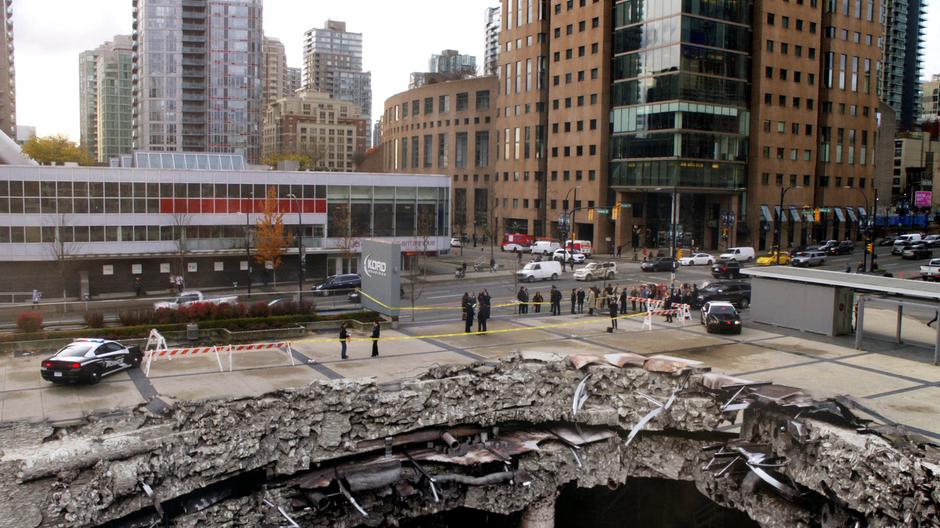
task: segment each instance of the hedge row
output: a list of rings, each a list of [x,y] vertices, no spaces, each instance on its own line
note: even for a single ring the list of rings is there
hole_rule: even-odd
[[[310,322],[353,319],[364,322],[378,320],[380,316],[374,312],[353,312],[326,316],[319,316],[307,314],[230,319],[204,321],[199,323],[200,329],[226,329],[232,331],[244,331],[274,329]],[[94,337],[119,340],[123,339],[146,338],[152,328],[162,332],[185,331],[186,323],[174,323],[172,324],[153,324],[121,327],[99,328],[91,332],[87,329],[23,333],[0,335],[0,342],[27,341],[35,340],[69,338],[89,337],[89,333],[95,333]]]

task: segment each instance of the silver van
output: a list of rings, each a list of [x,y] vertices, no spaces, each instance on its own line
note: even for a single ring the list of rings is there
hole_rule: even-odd
[[[819,266],[825,264],[827,259],[827,254],[822,251],[815,251],[798,252],[791,260],[791,266],[802,267]]]

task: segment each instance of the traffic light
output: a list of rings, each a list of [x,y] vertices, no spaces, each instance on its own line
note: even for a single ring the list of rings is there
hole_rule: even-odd
[[[612,219],[615,221],[619,220],[620,213],[621,207],[621,202],[617,202],[615,205],[613,210],[611,214]]]
[[[678,248],[676,258],[679,259],[683,258],[683,250]]]
[[[594,208],[590,208],[588,211],[588,220],[590,221],[594,221],[595,217],[595,210]]]
[[[819,222],[821,221],[821,212],[819,208],[815,208],[817,209],[814,209],[814,221],[818,223]]]
[[[869,254],[873,254],[874,252],[874,244],[871,242],[869,242],[866,247],[866,249]]]

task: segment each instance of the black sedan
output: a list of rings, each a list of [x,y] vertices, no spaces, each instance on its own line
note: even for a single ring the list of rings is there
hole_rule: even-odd
[[[721,279],[722,278],[739,278],[741,275],[740,271],[742,266],[739,262],[732,260],[723,260],[714,264],[711,269],[713,277]]]
[[[887,236],[879,241],[876,245],[883,247],[889,246],[893,246],[898,237],[893,236]]]
[[[348,293],[361,287],[361,276],[358,274],[342,274],[328,277],[325,281],[316,285],[312,288],[315,295],[329,296],[335,294]]]
[[[725,333],[740,334],[742,330],[742,325],[740,316],[734,306],[727,302],[716,301],[707,303],[703,306],[701,314],[702,325],[704,324],[708,333]]]
[[[905,248],[902,252],[901,259],[918,260],[928,259],[933,257],[933,250],[926,244],[921,243],[919,244],[915,244]]]
[[[101,339],[78,339],[62,348],[55,355],[41,362],[41,374],[43,379],[56,383],[86,382],[92,384],[98,383],[102,377],[127,369],[138,367],[144,358],[138,346],[127,347],[117,342]]]
[[[828,252],[831,255],[837,255],[852,254],[855,248],[854,246],[854,242],[850,240],[845,240],[835,245],[829,247]]]
[[[673,258],[667,257],[659,257],[651,260],[644,261],[641,265],[641,270],[645,272],[652,272],[673,271],[676,267],[676,262]]]

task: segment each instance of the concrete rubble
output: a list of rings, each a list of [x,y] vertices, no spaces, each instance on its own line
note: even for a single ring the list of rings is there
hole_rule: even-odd
[[[140,408],[98,414],[74,423],[19,422],[0,425],[0,528],[106,526],[150,526],[167,518],[175,526],[380,526],[463,506],[498,513],[518,512],[572,482],[581,487],[623,484],[629,478],[650,477],[690,481],[715,503],[742,511],[763,526],[940,526],[940,452],[926,441],[858,418],[850,410],[852,401],[815,401],[798,389],[723,377],[698,364],[672,358],[614,354],[604,357],[525,353],[502,362],[435,368],[419,378],[384,387],[370,380],[325,382],[250,398],[175,403],[161,416]],[[728,431],[732,422],[740,422],[740,432]]]

